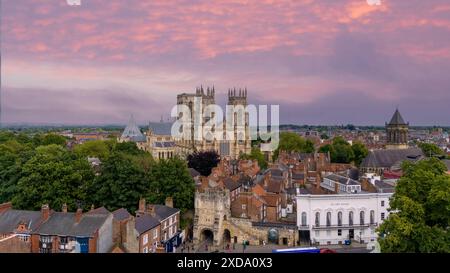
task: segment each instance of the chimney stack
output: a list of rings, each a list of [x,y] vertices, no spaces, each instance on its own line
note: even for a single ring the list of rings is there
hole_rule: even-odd
[[[148,214],[149,214],[154,217],[155,216],[156,216],[155,206],[151,204],[148,204],[147,206],[147,210]]]
[[[65,202],[62,206],[62,212],[67,213],[67,205]]]
[[[174,207],[173,204],[173,198],[171,197],[167,197],[165,201],[165,205],[168,207],[174,208],[172,207]]]
[[[76,212],[75,217],[76,223],[79,223],[81,219],[82,215],[82,209],[80,208],[78,208]]]
[[[336,194],[339,193],[339,185],[336,181],[334,184],[335,185],[335,189],[334,190]]]
[[[41,208],[41,217],[43,221],[46,221],[49,217],[50,212],[49,205],[47,204],[43,204]]]
[[[139,206],[138,211],[143,212],[145,211],[146,206],[146,202],[145,198],[141,198],[139,201]]]

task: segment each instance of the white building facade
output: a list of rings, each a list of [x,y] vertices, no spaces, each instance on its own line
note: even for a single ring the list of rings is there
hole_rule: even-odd
[[[296,194],[297,216],[297,223],[299,231],[299,236],[301,244],[307,244],[309,243],[323,245],[344,244],[344,240],[353,240],[362,243],[376,242],[377,234],[374,230],[388,217],[389,199],[393,193],[356,193],[354,194],[327,194],[323,195],[301,194]]]

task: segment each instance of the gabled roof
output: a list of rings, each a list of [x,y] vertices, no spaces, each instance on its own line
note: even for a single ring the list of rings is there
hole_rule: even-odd
[[[378,150],[370,151],[368,155],[362,162],[361,167],[366,168],[389,168],[393,166],[400,161],[406,161],[404,160],[414,161],[418,160],[424,156],[422,150],[418,148],[411,148],[407,149],[390,149]]]
[[[50,216],[35,232],[36,233],[44,235],[58,235],[62,236],[85,237],[92,237],[96,231],[100,229],[103,225],[110,214],[98,213],[100,214],[86,213],[82,215],[79,223],[76,222],[76,213],[54,212]]]
[[[406,124],[398,109],[397,108],[389,123],[389,125],[406,125]]]
[[[153,205],[155,209],[156,217],[159,221],[161,221],[175,214],[180,211],[179,209],[170,207],[163,205]]]
[[[25,223],[30,230],[35,230],[39,225],[41,221],[41,211],[32,211],[20,210],[8,209],[0,214],[0,233],[12,233],[18,226],[21,222]]]
[[[346,185],[360,185],[360,183],[359,182],[348,177],[346,177],[339,175],[335,174],[331,174],[327,176],[326,177],[326,178],[341,184]]]
[[[158,226],[159,224],[160,226],[160,222],[157,218],[147,214],[141,216],[137,217],[136,216],[135,229],[139,232],[137,233],[141,234]]]
[[[130,218],[131,214],[125,209],[123,207],[112,212],[114,219],[121,221]]]

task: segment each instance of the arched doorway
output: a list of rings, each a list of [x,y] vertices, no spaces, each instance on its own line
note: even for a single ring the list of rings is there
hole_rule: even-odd
[[[209,245],[212,245],[214,240],[214,236],[213,232],[209,229],[204,229],[201,233],[201,242],[203,242]]]
[[[227,229],[225,229],[223,235],[223,244],[226,245],[230,243],[231,243],[231,234],[229,230]]]
[[[278,244],[279,242],[279,233],[277,229],[271,228],[268,232],[268,241],[269,243]]]

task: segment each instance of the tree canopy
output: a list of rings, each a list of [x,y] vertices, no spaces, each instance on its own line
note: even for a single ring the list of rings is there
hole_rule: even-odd
[[[261,152],[259,148],[255,147],[252,147],[251,152],[250,154],[242,154],[240,157],[240,159],[244,159],[257,160],[258,162],[258,164],[261,169],[262,170],[267,169],[268,164],[265,158],[263,153]]]
[[[297,152],[306,153],[311,153],[315,151],[314,144],[313,142],[302,137],[295,133],[291,132],[281,132],[280,135],[280,139],[278,148],[276,149],[274,153],[274,157],[277,158],[279,153],[279,151]]]
[[[346,141],[341,137],[334,137],[332,144],[328,144],[323,146],[319,148],[319,152],[326,153],[330,152],[331,162],[336,163],[343,163],[347,164],[353,162],[354,162],[356,166],[359,166],[363,160],[368,154],[368,150],[365,145],[360,142],[356,142],[352,145]]]
[[[137,208],[138,202],[141,197],[146,197],[152,202],[163,204],[166,197],[173,197],[175,206],[184,210],[192,208],[195,186],[184,161],[177,158],[155,162],[150,154],[138,149],[135,143],[117,143],[113,140],[101,141],[90,141],[75,146],[73,150],[69,150],[63,143],[58,135],[45,136],[40,134],[30,135],[0,131],[0,203],[12,201],[15,208],[20,209],[38,210],[45,202],[56,210],[60,210],[64,203],[68,204],[68,209],[73,211],[80,206],[84,209],[89,209],[93,203],[96,207],[103,206],[110,210],[123,207],[133,214]],[[100,158],[101,163],[99,168],[94,169],[86,158],[90,156],[95,156]]]
[[[391,199],[390,204],[392,212],[389,216],[378,229],[381,236],[379,240],[382,252],[450,252],[450,234],[449,230],[450,218],[450,176],[445,174],[446,168],[444,164],[435,158],[430,158],[417,163],[405,162],[402,167],[404,174],[402,178],[398,181],[395,192]]]
[[[445,157],[445,152],[436,145],[436,144],[422,142],[417,145],[420,147],[425,156],[430,157]]]

